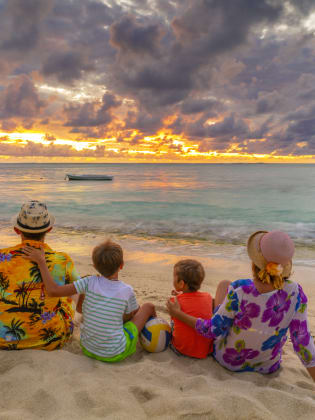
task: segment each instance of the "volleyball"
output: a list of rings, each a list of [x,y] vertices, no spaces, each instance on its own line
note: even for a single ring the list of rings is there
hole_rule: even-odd
[[[146,351],[154,353],[164,351],[168,346],[171,339],[171,328],[169,324],[164,319],[155,317],[149,319],[146,323],[140,334],[139,340],[141,345]]]

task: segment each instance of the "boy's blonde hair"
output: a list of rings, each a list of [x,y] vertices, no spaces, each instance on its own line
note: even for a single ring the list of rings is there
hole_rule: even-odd
[[[95,269],[101,274],[106,277],[110,276],[117,272],[121,265],[124,263],[123,258],[123,251],[120,245],[111,241],[112,240],[107,240],[94,248],[92,252],[92,259]]]
[[[205,272],[203,267],[201,263],[196,260],[192,259],[184,259],[186,260],[181,260],[177,262],[174,266],[174,270],[179,280],[182,280],[188,286],[189,290],[193,292],[197,291],[200,287],[203,280],[205,276]]]

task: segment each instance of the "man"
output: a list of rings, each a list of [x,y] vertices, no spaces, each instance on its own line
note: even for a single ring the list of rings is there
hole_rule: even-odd
[[[0,250],[0,349],[8,350],[33,349],[51,350],[62,347],[71,337],[73,330],[73,321],[74,311],[71,298],[47,297],[37,264],[24,258],[22,250],[23,246],[28,244],[36,248],[43,246],[47,263],[55,282],[60,285],[71,283],[79,278],[74,268],[73,262],[67,254],[54,251],[45,243],[45,235],[52,230],[55,218],[48,211],[45,203],[34,200],[24,203],[18,216],[14,218],[14,230],[21,238],[21,244],[12,247]]]

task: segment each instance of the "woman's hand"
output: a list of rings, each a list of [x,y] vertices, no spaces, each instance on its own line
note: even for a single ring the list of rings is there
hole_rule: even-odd
[[[167,300],[166,306],[169,313],[172,317],[177,318],[180,313],[182,312],[178,301],[176,296],[173,298],[171,298]]]
[[[195,323],[196,325],[197,318],[193,317],[194,316],[189,315],[182,311],[179,303],[176,297],[169,299],[166,304],[167,309],[171,317],[178,319],[189,326],[193,328],[195,328]]]
[[[38,264],[45,262],[45,254],[44,249],[42,245],[40,245],[40,249],[32,247],[28,245],[27,245],[22,248],[24,255],[23,257],[27,259],[37,263]]]

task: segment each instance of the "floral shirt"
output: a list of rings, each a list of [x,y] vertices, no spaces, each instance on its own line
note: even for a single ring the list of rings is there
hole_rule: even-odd
[[[22,257],[21,247],[26,244],[39,248],[39,241],[28,240],[23,244],[0,250],[0,349],[10,350],[32,348],[50,350],[61,347],[71,336],[73,329],[72,319],[74,314],[71,298],[47,297],[37,264]],[[53,251],[48,245],[44,244],[45,255],[47,264],[56,283],[62,285],[73,282],[79,278],[74,269],[73,262],[67,254]]]
[[[262,373],[271,373],[278,369],[281,362],[282,348],[287,339],[287,332],[289,331],[294,350],[306,367],[315,367],[315,345],[309,329],[307,317],[307,299],[300,285],[287,280],[284,285],[283,289],[261,294],[257,290],[252,280],[246,279],[236,281],[231,284],[224,302],[219,306],[213,317],[209,320],[198,319],[196,323],[196,331],[204,336],[215,339],[214,356],[219,363],[230,370],[237,371],[258,371]]]

